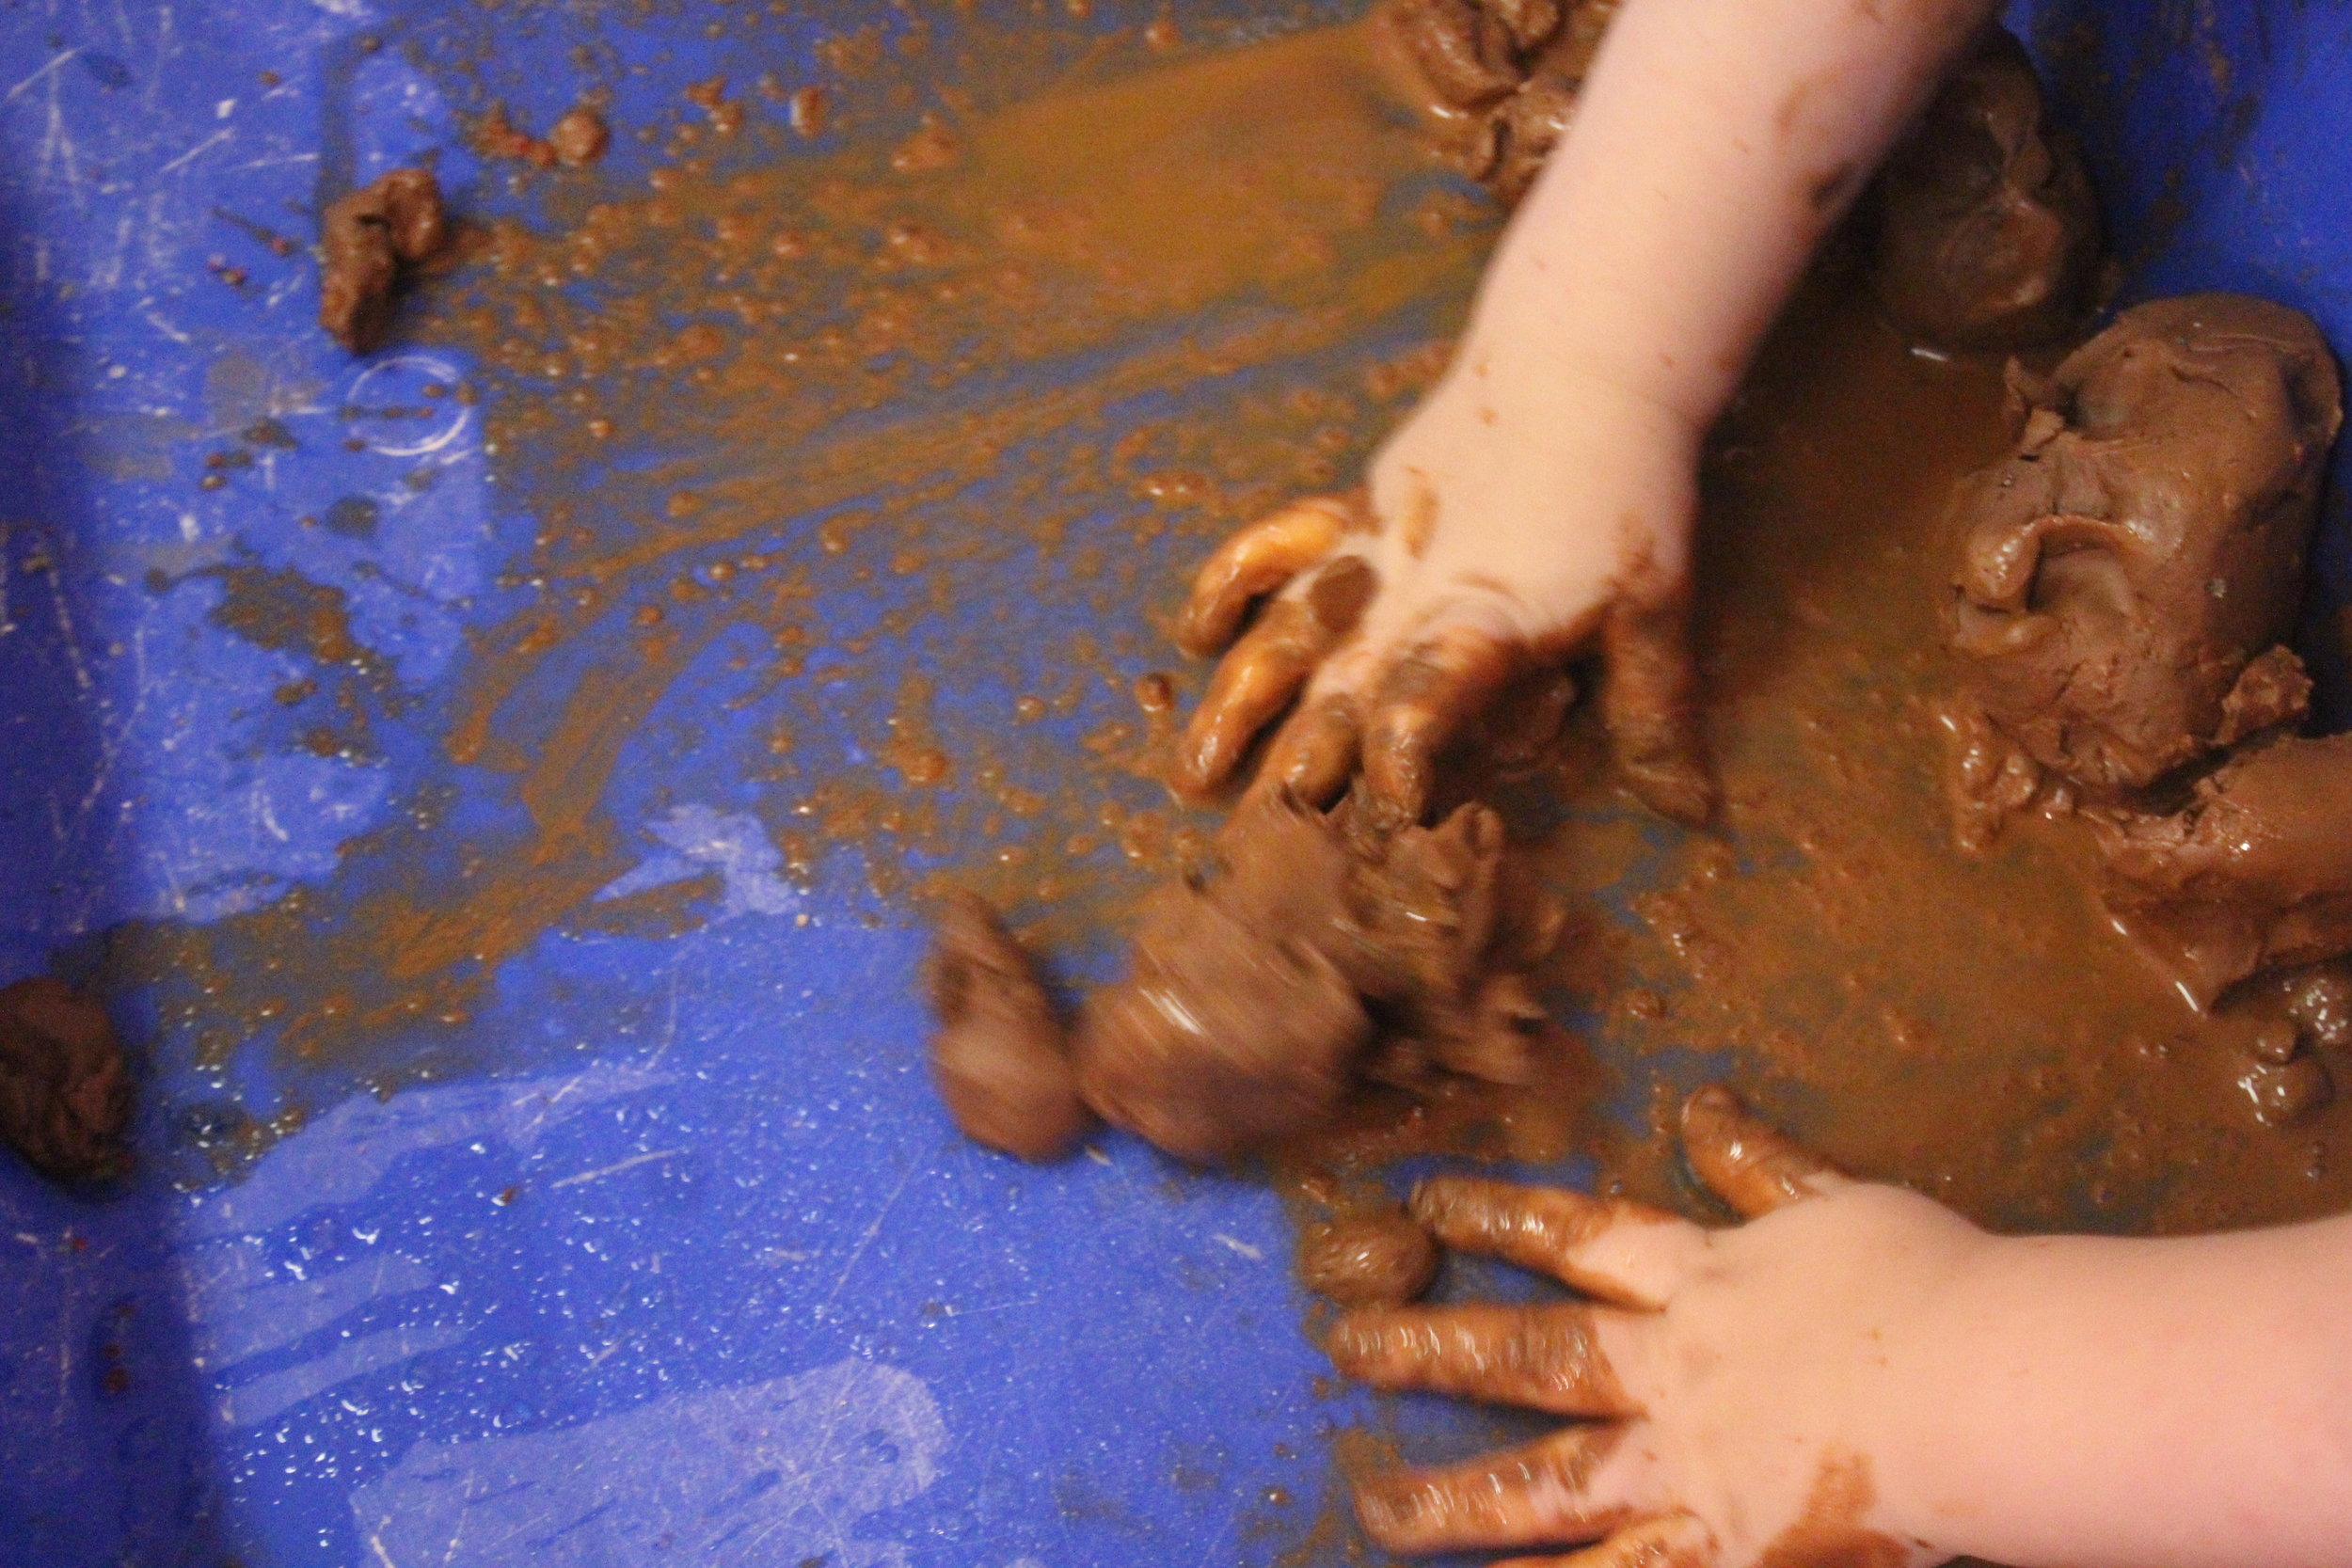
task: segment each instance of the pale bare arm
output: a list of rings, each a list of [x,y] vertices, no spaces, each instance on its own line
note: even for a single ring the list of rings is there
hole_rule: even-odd
[[[1318,800],[1335,796],[1359,765],[1379,794],[1416,814],[1425,805],[1437,755],[1515,673],[1598,645],[1610,657],[1609,718],[1627,773],[1650,802],[1685,818],[1707,814],[1707,782],[1694,747],[1683,608],[1698,447],[1812,252],[1991,8],[1988,0],[1628,0],[1601,47],[1573,126],[1502,238],[1451,371],[1373,461],[1367,499],[1308,504],[1238,534],[1202,573],[1184,625],[1194,652],[1224,649],[1253,596],[1276,594],[1224,663],[1190,730],[1178,784],[1203,790],[1232,773],[1255,735],[1297,702],[1263,772]]]

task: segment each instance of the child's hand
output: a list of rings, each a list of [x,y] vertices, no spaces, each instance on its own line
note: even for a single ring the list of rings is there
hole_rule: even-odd
[[[1685,593],[1698,433],[1675,412],[1509,349],[1490,352],[1473,336],[1447,376],[1374,460],[1368,494],[1299,502],[1233,535],[1200,573],[1177,633],[1188,652],[1225,655],[1179,752],[1176,784],[1193,794],[1215,788],[1237,768],[1258,733],[1289,710],[1259,773],[1319,805],[1340,795],[1359,765],[1375,796],[1414,816],[1425,811],[1438,758],[1517,675],[1559,665],[1597,644],[1609,662],[1602,700],[1619,759],[1635,789],[1657,810],[1691,821],[1708,815],[1712,788],[1694,736]],[[1239,631],[1251,602],[1270,595],[1247,631]]]
[[[1558,1276],[1597,1303],[1371,1309],[1341,1317],[1327,1346],[1338,1369],[1384,1388],[1431,1389],[1585,1418],[1534,1443],[1455,1465],[1375,1475],[1358,1481],[1357,1510],[1366,1531],[1391,1552],[1603,1544],[1558,1562],[1583,1568],[1791,1568],[1819,1563],[1886,1568],[1944,1560],[1910,1502],[1933,1487],[1938,1396],[1951,1373],[1939,1307],[1995,1241],[1929,1199],[1898,1188],[1852,1182],[1753,1118],[1723,1089],[1694,1095],[1684,1110],[1685,1147],[1701,1178],[1753,1223],[1716,1232],[1637,1204],[1471,1179],[1435,1179],[1416,1192],[1412,1210],[1451,1248],[1486,1253]]]

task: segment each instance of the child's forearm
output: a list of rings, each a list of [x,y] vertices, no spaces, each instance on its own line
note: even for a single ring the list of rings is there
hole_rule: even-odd
[[[1840,216],[1965,40],[1994,9],[1990,0],[1629,0],[1610,28],[1580,102],[1577,119],[1518,214],[1489,271],[1470,338],[1497,356],[1549,363],[1613,382],[1703,429],[1716,417],[1824,230]]]
[[[1980,1274],[1953,1294],[1942,1348],[1950,1392],[1943,1408],[1918,1411],[1919,1433],[1935,1452],[1922,1497],[1885,1498],[1890,1510],[1941,1547],[2010,1562],[2124,1568],[2235,1564],[2262,1568],[2352,1561],[2352,1217],[2274,1230],[2163,1241],[2041,1238],[1995,1243]]]

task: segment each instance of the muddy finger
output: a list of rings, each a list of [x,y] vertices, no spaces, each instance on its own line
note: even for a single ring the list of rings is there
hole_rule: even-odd
[[[1564,1416],[1615,1417],[1638,1414],[1609,1363],[1600,1339],[1612,1316],[1576,1303],[1520,1306],[1485,1304],[1444,1307],[1374,1307],[1346,1312],[1331,1329],[1325,1349],[1341,1373],[1381,1388],[1428,1390],[1526,1407]]]
[[[1705,1243],[1699,1228],[1664,1212],[1627,1200],[1595,1198],[1572,1191],[1464,1177],[1436,1177],[1420,1184],[1411,1199],[1411,1212],[1449,1248],[1499,1257],[1518,1266],[1551,1275],[1576,1289],[1624,1307],[1654,1307],[1664,1303],[1680,1278],[1691,1253]]]
[[[1683,1104],[1681,1123],[1685,1153],[1693,1171],[1706,1185],[1743,1217],[1753,1218],[1797,1201],[1827,1193],[1849,1180],[1832,1164],[1755,1116],[1723,1085],[1708,1085],[1693,1093]]]
[[[1414,820],[1425,814],[1433,790],[1436,767],[1450,740],[1481,712],[1524,660],[1524,648],[1472,626],[1454,626],[1415,642],[1389,669],[1373,699],[1363,744],[1363,772],[1375,796]]]
[[[1698,721],[1697,679],[1688,645],[1688,600],[1679,594],[1652,605],[1621,600],[1604,620],[1601,632],[1606,667],[1600,703],[1616,763],[1628,784],[1645,805],[1668,818],[1696,826],[1711,818],[1716,801],[1714,780],[1705,755]]]
[[[1343,501],[1319,498],[1292,504],[1237,531],[1200,568],[1174,632],[1182,649],[1198,657],[1210,657],[1225,649],[1232,641],[1252,600],[1276,591],[1331,552],[1345,531],[1349,513]]]
[[[1353,629],[1377,582],[1370,564],[1352,555],[1326,564],[1300,592],[1287,594],[1268,607],[1257,623],[1227,652],[1188,727],[1172,780],[1180,790],[1199,795],[1214,788],[1230,776],[1259,732],[1287,706],[1325,657]]]
[[[1510,1559],[1493,1563],[1488,1568],[1710,1568],[1718,1558],[1711,1534],[1697,1519],[1686,1514],[1676,1514],[1620,1529],[1597,1545],[1563,1556]]]
[[[1346,790],[1359,760],[1361,732],[1358,706],[1353,697],[1342,694],[1310,701],[1287,721],[1268,750],[1252,789],[1288,788],[1300,800],[1318,809],[1327,807]]]
[[[1358,1520],[1377,1544],[1391,1552],[1420,1553],[1479,1548],[1571,1544],[1597,1540],[1640,1520],[1640,1513],[1628,1497],[1611,1496],[1602,1472],[1622,1430],[1614,1425],[1576,1425],[1534,1442],[1454,1465],[1405,1469],[1360,1478],[1355,1485]]]

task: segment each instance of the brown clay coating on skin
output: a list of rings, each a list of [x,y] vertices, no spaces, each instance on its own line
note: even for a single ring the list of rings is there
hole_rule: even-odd
[[[2045,384],[2022,378],[2017,447],[1962,488],[1954,505],[1967,530],[1950,630],[1970,690],[1996,726],[2038,762],[2099,798],[2138,791],[2217,744],[2233,686],[2291,627],[2323,465],[2342,417],[2336,368],[2314,325],[2296,310],[2243,296],[2209,294],[2140,305],[2069,357]],[[2258,677],[2276,687],[2277,669],[2265,665]]]
[[[1915,338],[1955,349],[2008,349],[2048,341],[2065,333],[2086,307],[2099,259],[2100,225],[2096,200],[2073,139],[2043,121],[2041,87],[2021,43],[1998,25],[1990,25],[1881,173],[1867,222],[1871,230],[1870,284],[1896,325]]]
[[[1670,1216],[1635,1202],[1595,1198],[1561,1188],[1537,1187],[1469,1177],[1438,1177],[1420,1183],[1410,1200],[1410,1212],[1448,1248],[1494,1256],[1518,1266],[1577,1284],[1581,1273],[1576,1261],[1577,1250],[1614,1224],[1661,1222]]]
[[[1861,1525],[1878,1499],[1867,1459],[1861,1455],[1833,1450],[1824,1454],[1802,1517],[1769,1543],[1757,1560],[1757,1568],[1904,1568],[1914,1554],[1895,1539]]]
[[[1581,1496],[1593,1472],[1619,1440],[1623,1429],[1614,1425],[1572,1427],[1531,1443],[1452,1465],[1371,1475],[1356,1482],[1357,1514],[1365,1530],[1385,1550],[1407,1553],[1595,1539],[1621,1521],[1621,1512],[1586,1509]]]
[[[2352,734],[2320,739],[2286,738],[2242,752],[2197,785],[2189,805],[2169,817],[2120,816],[2099,821],[2100,845],[2109,875],[2105,896],[2109,910],[2199,1005],[2208,1006],[2237,983],[2262,971],[2321,962],[2352,950]]]
[[[1722,1196],[1744,1216],[1751,1217],[1817,1194],[1821,1181],[1838,1177],[1834,1165],[1748,1112],[1723,1085],[1708,1085],[1694,1092],[1684,1103],[1681,1119],[1684,1148],[1692,1166],[1708,1188]]]
[[[989,1147],[1034,1162],[1065,1154],[1092,1121],[1079,1097],[1060,1022],[1025,953],[979,896],[961,890],[944,897],[927,979],[939,1025],[930,1048],[934,1077],[951,1115],[967,1136]]]
[[[103,1007],[56,979],[37,976],[0,989],[0,1138],[46,1176],[60,1181],[97,1181],[123,1175],[132,1167],[132,1156],[121,1141],[131,1111],[132,1086],[122,1048]]]
[[[1638,799],[1663,816],[1692,826],[1705,825],[1715,814],[1716,784],[1706,756],[1700,720],[1698,681],[1689,644],[1689,606],[1686,594],[1677,594],[1658,603],[1641,603],[1624,597],[1612,607],[1602,626],[1605,670],[1601,699],[1617,767]]]
[[[1322,610],[1345,610],[1351,601],[1357,610],[1371,596],[1370,568],[1366,567],[1360,588],[1318,601],[1313,594],[1280,598],[1267,606],[1218,665],[1187,734],[1171,783],[1183,793],[1199,796],[1231,774],[1261,727],[1273,719],[1352,626],[1352,621],[1336,626],[1323,617]]]
[[[1180,647],[1196,657],[1213,657],[1231,645],[1253,599],[1277,590],[1300,572],[1325,558],[1340,538],[1344,527],[1337,502],[1311,499],[1290,505],[1237,532],[1217,549],[1199,572],[1174,636]]]
[[[1502,823],[1486,807],[1465,807],[1434,830],[1387,817],[1359,794],[1328,817],[1279,789],[1248,796],[1219,835],[1214,863],[1147,899],[1133,947],[1128,977],[1091,994],[1080,1014],[1074,1048],[1082,1089],[1098,1113],[1183,1158],[1210,1164],[1324,1126],[1365,1076],[1414,1089],[1441,1072],[1524,1073],[1532,1042],[1523,1005],[1486,984],[1492,957],[1532,949],[1531,929],[1556,929],[1528,890],[1503,885]]]
[[[1367,782],[1377,795],[1409,816],[1425,814],[1436,790],[1437,769],[1450,742],[1528,660],[1523,643],[1501,641],[1474,627],[1456,625],[1407,649],[1389,668],[1370,704],[1370,716],[1361,745],[1361,761]]]
[[[1711,1535],[1689,1514],[1677,1514],[1627,1527],[1613,1533],[1600,1544],[1572,1556],[1575,1568],[1712,1568],[1716,1556]],[[1540,1557],[1514,1558],[1494,1562],[1488,1568],[1560,1568],[1565,1560],[1549,1554]]]
[[[1343,1216],[1311,1225],[1301,1233],[1297,1252],[1299,1274],[1307,1289],[1344,1307],[1402,1304],[1417,1298],[1435,1278],[1439,1252],[1428,1232],[1397,1206]]]
[[[329,205],[322,220],[321,325],[353,354],[367,353],[381,345],[389,331],[393,293],[415,269],[439,256],[450,238],[438,183],[428,169],[398,168]]]
[[[1428,1308],[1373,1307],[1351,1311],[1333,1325],[1326,1350],[1340,1373],[1382,1388],[1435,1391],[1568,1416],[1620,1417],[1636,1413],[1597,1342],[1593,1308],[1580,1304],[1551,1303],[1533,1305],[1483,1304]]]

